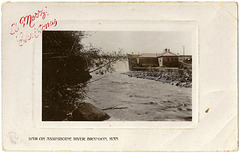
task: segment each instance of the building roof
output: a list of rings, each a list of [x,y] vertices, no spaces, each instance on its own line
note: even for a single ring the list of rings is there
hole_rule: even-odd
[[[158,56],[158,57],[169,56],[177,56],[177,55],[169,51],[165,51]]]
[[[152,53],[144,53],[139,56],[140,57],[152,58],[156,58],[160,55],[158,54],[154,53],[156,54]]]
[[[140,56],[137,54],[128,54],[127,53],[128,57],[130,57],[135,58]]]
[[[140,55],[138,56],[141,58],[155,58],[167,56],[179,56],[169,51],[165,51],[161,53],[143,53]]]

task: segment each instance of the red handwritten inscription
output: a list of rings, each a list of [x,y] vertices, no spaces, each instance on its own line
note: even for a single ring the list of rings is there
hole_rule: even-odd
[[[17,32],[19,31],[19,26],[18,28],[17,23],[13,23],[11,26],[11,30],[10,34],[13,35]]]
[[[16,40],[19,45],[22,46],[27,42],[34,38],[38,38],[42,31],[48,29],[49,27],[53,27],[57,26],[57,20],[55,19],[49,21],[41,22],[39,21],[44,21],[49,14],[46,10],[37,10],[35,13],[28,15],[20,17],[20,19],[16,22],[11,24],[11,29],[10,33],[11,35],[15,35]],[[44,8],[47,9],[47,7]]]

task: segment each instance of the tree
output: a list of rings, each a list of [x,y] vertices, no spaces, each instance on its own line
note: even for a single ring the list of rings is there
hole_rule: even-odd
[[[44,31],[43,33],[42,50],[43,48],[42,83],[42,121],[48,121],[52,120],[54,121],[58,120],[60,121],[66,119],[68,114],[71,114],[72,110],[78,106],[77,99],[83,100],[86,95],[85,88],[83,88],[87,85],[88,81],[91,77],[91,73],[103,74],[114,71],[113,63],[125,58],[121,50],[117,52],[113,52],[105,53],[100,49],[96,48],[91,45],[87,47],[82,45],[81,39],[88,36],[87,33],[79,31]]]

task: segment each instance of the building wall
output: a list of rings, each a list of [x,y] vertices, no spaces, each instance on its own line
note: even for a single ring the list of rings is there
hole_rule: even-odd
[[[133,71],[139,68],[156,67],[178,67],[179,65],[179,57],[177,56],[167,56],[156,58],[158,57],[139,57],[139,55],[130,55],[132,54],[128,55],[129,70],[132,71]]]
[[[158,58],[159,66],[162,67],[163,65],[163,57],[159,57],[161,58]]]
[[[140,58],[139,59],[139,66],[142,67],[158,67],[159,66],[158,59],[159,58],[152,58],[142,57]]]
[[[131,70],[132,72],[133,68],[133,67],[137,67],[138,63],[137,60],[138,56],[136,55],[128,55],[128,58],[129,70]]]
[[[169,57],[171,56],[167,57],[161,57],[158,59],[159,63],[159,66],[172,67],[178,67],[178,63],[179,65],[178,61],[178,57],[177,56],[171,57],[173,56]]]

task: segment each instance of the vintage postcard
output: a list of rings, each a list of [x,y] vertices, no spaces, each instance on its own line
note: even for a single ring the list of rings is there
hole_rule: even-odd
[[[238,150],[238,140],[237,57],[237,2],[206,2],[202,3],[194,2],[175,3],[165,2],[141,2],[137,3],[125,2],[112,3],[90,2],[64,3],[30,2],[12,3],[2,3],[2,82],[3,150],[12,150],[57,151],[63,150],[74,151],[231,151]]]
[[[198,53],[197,46],[197,27],[195,22],[148,22],[136,21],[130,22],[114,21],[102,21],[99,28],[99,22],[93,22],[84,21],[85,24],[78,22],[75,23],[79,30],[75,28],[71,30],[66,22],[63,27],[52,30],[47,30],[43,31],[41,38],[34,43],[35,57],[35,65],[39,66],[34,72],[34,77],[39,86],[35,84],[34,92],[43,91],[40,95],[36,95],[36,101],[38,105],[35,105],[34,110],[36,119],[38,125],[44,127],[53,127],[54,122],[56,127],[74,127],[79,125],[81,127],[95,126],[102,127],[126,127],[141,128],[145,127],[154,128],[158,127],[177,128],[192,128],[197,125],[198,116],[197,111],[197,87],[198,83],[197,78]],[[87,28],[88,31],[79,31]]]
[[[192,121],[192,58],[191,51],[192,37],[190,32],[133,31],[92,31],[88,32],[82,31],[43,31],[42,48],[42,121],[147,121]],[[172,50],[165,48],[167,46],[172,47]],[[191,49],[185,50],[186,45]],[[175,52],[181,50],[181,54]],[[179,85],[179,88],[174,87]]]

